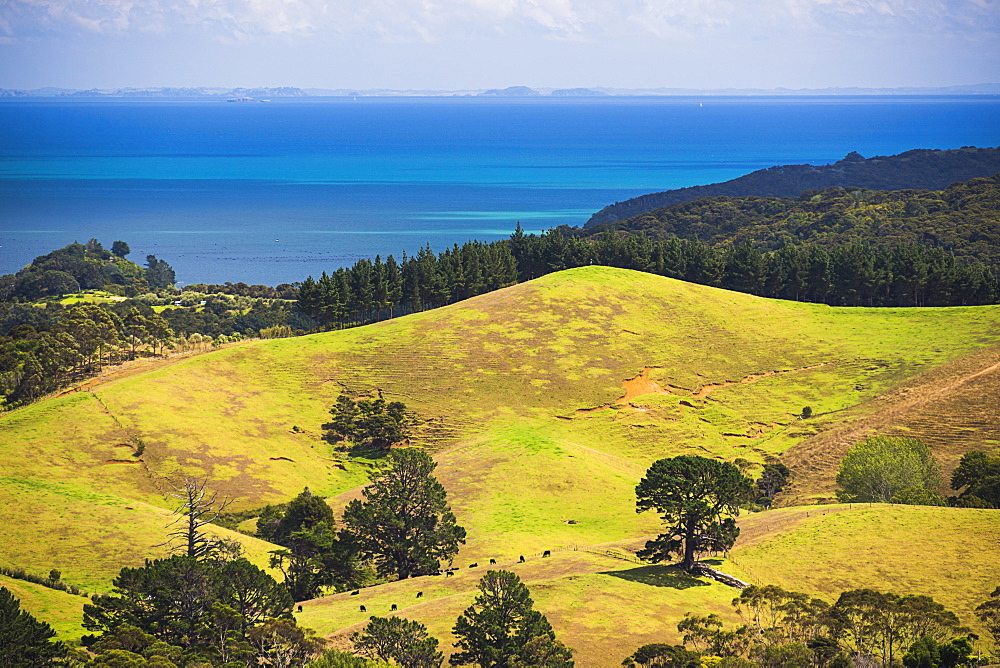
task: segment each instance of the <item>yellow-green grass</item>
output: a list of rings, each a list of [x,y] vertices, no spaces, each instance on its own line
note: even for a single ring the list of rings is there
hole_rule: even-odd
[[[529,587],[537,609],[546,614],[560,638],[574,649],[580,666],[615,666],[637,647],[650,642],[680,642],[676,626],[686,613],[719,614],[731,628],[741,622],[731,603],[739,591],[701,578],[689,577],[670,565],[643,566],[603,554],[604,550],[626,555],[644,542],[640,539],[578,550],[554,551],[550,559],[532,553],[522,565],[514,554],[500,556],[494,566],[481,559],[475,569],[463,563],[454,577],[432,576],[361,589],[358,595],[343,593],[306,602],[298,620],[341,645],[372,616],[396,615],[423,622],[447,651],[455,640],[450,632],[456,618],[475,598],[477,582],[487,568],[514,570]],[[793,591],[801,591],[833,603],[842,591],[866,587],[903,594],[929,594],[960,616],[962,622],[984,635],[972,611],[1000,582],[1000,565],[995,554],[1000,531],[1000,516],[993,511],[889,505],[824,505],[773,510],[740,517],[741,537],[728,559],[711,560],[721,570],[756,584],[776,584]]]
[[[58,300],[58,303],[68,306],[72,306],[82,304],[99,304],[117,301],[123,301],[127,298],[108,292],[102,291],[86,291],[84,292],[66,296]]]
[[[772,510],[749,517],[740,523],[747,537],[741,539],[724,569],[755,582],[779,585],[787,589],[809,593],[833,603],[841,591],[865,587],[902,594],[927,594],[946,606],[983,637],[987,635],[973,612],[1000,584],[1000,558],[996,549],[1000,541],[1000,513],[989,510],[877,504],[838,504]]]
[[[0,564],[10,567],[20,567],[31,573],[46,576],[52,568],[61,571],[63,582],[76,585],[87,592],[104,592],[110,589],[112,580],[124,566],[140,566],[145,559],[167,556],[171,550],[167,543],[168,526],[177,518],[168,511],[144,502],[117,497],[79,484],[7,476],[0,478],[0,507],[4,507],[3,520],[0,524]],[[275,546],[260,540],[220,528],[211,527],[211,532],[222,537],[239,540],[249,560],[263,568],[268,565],[268,554]]]
[[[20,603],[20,607],[36,618],[49,624],[56,633],[55,639],[72,642],[88,632],[82,627],[82,615],[83,605],[88,601],[85,597],[64,592],[21,580],[0,575],[0,586],[7,588]]]
[[[545,614],[561,641],[574,649],[577,666],[616,666],[639,646],[651,642],[679,641],[676,625],[686,612],[697,610],[701,614],[715,613],[734,623],[738,618],[730,604],[734,590],[706,579],[693,577],[669,566],[644,566],[587,551],[555,552],[547,560],[534,555],[522,564],[506,558],[494,566],[481,562],[478,568],[459,570],[454,577],[431,576],[364,589],[356,596],[344,593],[306,602],[296,617],[301,624],[331,638],[337,645],[348,646],[350,634],[368,623],[369,617],[396,615],[424,623],[432,635],[441,641],[441,649],[450,655],[455,639],[451,632],[458,615],[474,602],[479,579],[490,569],[513,570],[530,589],[535,608]],[[391,604],[399,606],[396,613],[391,612]]]
[[[342,390],[363,394],[381,389],[387,399],[402,399],[421,419],[412,442],[432,447],[440,463],[437,471],[470,538],[459,561],[627,539],[653,532],[655,516],[634,514],[633,488],[652,460],[683,453],[761,461],[800,442],[812,430],[834,424],[843,408],[876,395],[926,369],[1000,342],[1000,307],[929,309],[845,309],[764,299],[625,270],[591,266],[555,274],[451,306],[361,328],[294,338],[250,342],[167,363],[146,373],[111,378],[85,391],[53,399],[0,416],[0,470],[25,482],[62,490],[51,507],[74,516],[55,532],[32,526],[26,515],[0,520],[0,559],[46,568],[60,532],[80,548],[69,558],[95,585],[117,570],[111,558],[88,564],[84,549],[91,529],[125,521],[117,505],[77,500],[76,492],[103,494],[134,510],[134,523],[146,529],[109,536],[106,552],[120,554],[120,565],[141,563],[170,504],[163,494],[166,481],[185,475],[207,479],[212,487],[234,498],[234,510],[287,500],[307,485],[339,507],[364,483],[371,464],[340,453],[320,437],[331,405]],[[644,395],[618,406],[623,381],[645,369],[669,394]],[[808,404],[818,416],[804,424],[793,416]],[[1,490],[8,498],[30,496],[15,485]],[[706,396],[691,396],[702,386],[717,384]]]

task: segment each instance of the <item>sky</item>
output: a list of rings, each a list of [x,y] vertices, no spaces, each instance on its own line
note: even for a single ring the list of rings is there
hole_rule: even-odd
[[[1000,82],[1000,0],[0,0],[0,88],[100,88],[160,86],[287,86],[327,88],[468,90],[517,85],[559,88],[579,87],[788,88],[940,86]]]

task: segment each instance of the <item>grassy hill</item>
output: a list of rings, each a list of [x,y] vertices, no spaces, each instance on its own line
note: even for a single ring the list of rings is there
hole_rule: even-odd
[[[164,494],[168,482],[185,474],[205,478],[244,510],[287,500],[307,485],[340,509],[365,482],[372,460],[339,452],[321,438],[329,408],[341,390],[404,401],[421,419],[412,441],[433,450],[457,517],[470,536],[455,564],[510,564],[523,554],[537,571],[537,600],[564,601],[553,612],[572,633],[571,645],[600,647],[606,623],[636,591],[683,592],[681,599],[651,598],[624,621],[631,638],[652,638],[677,621],[648,621],[664,606],[726,607],[733,591],[711,585],[679,583],[659,569],[633,572],[638,565],[582,550],[609,543],[631,544],[658,529],[655,515],[634,513],[634,486],[653,460],[679,454],[700,454],[760,464],[837,425],[850,410],[924,373],[1000,344],[1000,307],[913,309],[840,308],[765,299],[626,270],[588,267],[561,272],[436,310],[350,330],[277,340],[242,343],[130,373],[116,374],[86,388],[0,416],[0,504],[14,510],[0,519],[0,563],[42,573],[58,567],[66,580],[94,591],[106,589],[121,565],[135,565],[160,551],[170,506]],[[470,596],[468,587],[441,604],[438,626]],[[589,571],[559,576],[563,558],[580,560]],[[262,563],[269,545],[243,537],[253,559]],[[337,616],[316,626],[325,632],[342,628],[351,618]],[[965,432],[950,448],[989,446]],[[412,584],[400,582],[378,590],[387,600]],[[448,580],[475,584],[474,569]],[[535,557],[546,548],[557,554],[543,564]],[[815,416],[805,422],[796,416],[809,405]],[[805,498],[830,494],[820,483]],[[667,577],[667,587],[644,583]]]
[[[398,616],[423,622],[447,650],[453,641],[451,630],[458,615],[474,600],[477,582],[486,568],[502,568],[516,572],[529,586],[537,608],[547,615],[559,638],[574,649],[578,666],[616,666],[639,645],[655,642],[680,643],[676,625],[687,612],[719,614],[731,628],[742,623],[730,603],[738,591],[710,580],[690,576],[670,566],[633,564],[626,558],[642,541],[633,540],[581,550],[556,551],[548,560],[534,555],[523,564],[507,558],[495,566],[461,570],[453,577],[426,577],[362,590],[357,597],[344,593],[307,602],[296,618],[347,648],[348,635],[362,627],[371,615],[387,616],[393,603],[399,606]],[[901,594],[929,594],[957,613],[962,621],[984,634],[972,610],[989,596],[1000,576],[1000,568],[990,548],[1000,536],[1000,514],[981,510],[879,505],[831,505],[781,509],[742,517],[742,536],[732,553],[716,567],[749,581],[804,592],[833,603],[842,591],[874,585]],[[978,547],[969,547],[969,536],[976,534]],[[933,559],[915,560],[913,554],[933,555]]]

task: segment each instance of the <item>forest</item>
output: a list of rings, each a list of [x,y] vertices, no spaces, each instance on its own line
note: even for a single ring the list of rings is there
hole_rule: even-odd
[[[831,165],[781,165],[758,170],[727,182],[689,187],[644,195],[610,205],[593,215],[584,227],[589,228],[633,217],[674,204],[709,197],[728,196],[797,197],[806,190],[816,190],[834,187],[891,190],[914,188],[940,190],[953,183],[992,175],[1000,170],[1000,148],[963,147],[959,149],[943,150],[914,149],[894,156],[877,156],[866,159],[854,151]]]
[[[760,197],[712,197],[670,206],[619,222],[573,231],[581,236],[593,236],[608,231],[644,234],[653,239],[679,238],[721,246],[747,244],[762,250],[774,250],[790,245],[815,245],[831,247],[853,242],[864,242],[883,247],[906,243],[919,243],[950,250],[959,257],[979,260],[995,266],[1000,262],[1000,178],[1000,174],[953,185],[942,191],[922,190],[877,191],[854,188],[831,188],[820,191],[806,191],[796,198]]]

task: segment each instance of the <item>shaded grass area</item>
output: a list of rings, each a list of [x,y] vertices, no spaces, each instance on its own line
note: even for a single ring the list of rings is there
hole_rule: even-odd
[[[82,617],[83,605],[88,602],[87,598],[52,589],[39,585],[0,575],[0,585],[8,589],[20,602],[20,607],[31,614],[37,619],[44,621],[50,625],[56,633],[56,640],[75,641],[88,632],[82,627]]]

